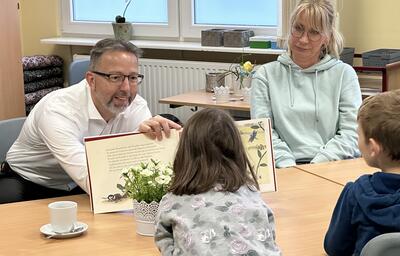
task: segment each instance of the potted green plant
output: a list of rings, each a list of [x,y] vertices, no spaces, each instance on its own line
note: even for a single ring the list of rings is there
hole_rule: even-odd
[[[126,22],[125,14],[127,10],[127,9],[130,4],[132,0],[125,0],[125,7],[122,16],[118,14],[115,18],[115,22],[112,23],[115,38],[121,40],[128,41],[132,39],[132,25],[130,22]]]
[[[122,175],[123,184],[118,184],[117,186],[123,193],[133,200],[134,215],[136,222],[136,232],[139,234],[149,236],[153,236],[155,231],[155,217],[158,209],[159,203],[164,195],[167,193],[173,174],[171,163],[165,164],[156,160],[152,159],[146,162],[141,162],[137,165],[125,169]]]

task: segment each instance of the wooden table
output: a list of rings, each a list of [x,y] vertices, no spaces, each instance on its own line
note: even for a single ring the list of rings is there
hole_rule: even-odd
[[[277,179],[278,191],[273,193],[264,193],[263,198],[267,204],[271,207],[274,212],[276,224],[277,242],[282,251],[282,255],[305,255],[309,256],[318,255],[325,255],[323,247],[323,240],[328,227],[332,212],[342,188],[337,184],[300,170],[296,168],[287,168],[283,169],[277,169]]]
[[[224,103],[218,103],[212,98],[214,93],[209,93],[204,90],[198,90],[169,97],[160,99],[158,103],[169,104],[171,108],[182,106],[190,106],[210,108],[216,108],[234,110],[246,111],[250,111],[250,105],[246,102],[241,101],[237,96],[230,97],[237,100]]]
[[[350,181],[355,181],[359,177],[364,174],[371,174],[380,170],[369,166],[365,162],[363,158],[354,159],[337,161],[315,164],[297,165],[296,168],[336,183],[343,186]]]
[[[0,255],[33,255],[48,256],[55,255],[59,256],[82,255],[88,256],[93,255],[99,256],[102,255],[159,255],[158,251],[153,242],[153,238],[137,235],[135,231],[135,223],[133,217],[132,212],[126,212],[107,214],[99,214],[93,215],[90,208],[88,195],[78,195],[66,197],[47,199],[0,205],[0,221],[1,225],[0,238]],[[78,202],[78,220],[89,225],[88,231],[81,236],[69,239],[48,239],[40,233],[39,229],[43,225],[49,223],[48,203],[58,200],[72,200]]]
[[[143,237],[135,233],[135,223],[131,212],[100,214],[93,215],[90,209],[88,196],[83,195],[60,198],[39,200],[0,205],[1,234],[0,239],[0,255],[95,255],[160,255],[151,237]],[[337,184],[296,168],[277,169],[278,192],[263,193],[263,198],[275,213],[277,236],[277,242],[285,255],[324,255],[322,242],[331,216],[332,211],[342,187]],[[78,220],[87,223],[89,227],[88,231],[82,236],[64,240],[48,239],[40,234],[39,228],[49,222],[47,204],[57,200],[72,200],[78,202]]]

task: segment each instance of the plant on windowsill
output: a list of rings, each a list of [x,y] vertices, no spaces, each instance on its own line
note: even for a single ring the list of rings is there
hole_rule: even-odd
[[[122,176],[123,184],[118,184],[117,186],[123,193],[125,195],[133,200],[134,214],[136,221],[136,232],[141,235],[152,236],[154,235],[154,230],[155,216],[157,212],[159,204],[162,198],[167,192],[173,175],[172,166],[169,164],[165,164],[153,159],[147,162],[142,162],[135,166],[130,167],[124,170]]]
[[[115,22],[112,23],[115,38],[120,40],[127,41],[131,40],[132,38],[132,25],[130,22],[126,22],[125,14],[127,10],[127,9],[130,4],[132,0],[125,0],[125,7],[122,15],[123,16],[119,15],[115,17]]]

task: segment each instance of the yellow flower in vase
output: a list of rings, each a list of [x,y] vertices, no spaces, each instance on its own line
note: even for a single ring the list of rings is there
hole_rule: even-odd
[[[252,75],[254,74],[254,65],[249,61],[247,61],[240,65],[240,71],[239,75],[240,81],[240,89],[245,88],[245,87],[249,88],[251,84]]]
[[[229,69],[224,72],[222,76],[222,78],[223,78],[228,75],[232,75],[232,82],[237,83],[237,87],[233,86],[233,87],[238,89],[233,89],[233,91],[240,90],[245,87],[250,87],[251,83],[252,76],[255,72],[254,68],[254,64],[251,63],[251,61],[243,61],[239,64],[232,63],[229,68]],[[243,59],[242,55],[241,58]]]
[[[246,61],[242,66],[243,70],[248,73],[252,72],[252,71],[254,67],[254,66],[250,61]]]

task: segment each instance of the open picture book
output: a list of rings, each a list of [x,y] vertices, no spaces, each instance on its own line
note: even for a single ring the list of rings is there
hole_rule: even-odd
[[[94,213],[100,213],[120,211],[133,209],[132,199],[126,197],[118,187],[118,184],[123,183],[122,174],[127,168],[152,159],[159,161],[166,164],[172,164],[174,160],[175,154],[179,141],[179,132],[175,130],[171,130],[171,137],[160,140],[154,140],[140,133],[127,133],[88,137],[84,138],[85,144],[90,186],[90,196],[91,208]],[[269,119],[252,119],[254,120],[237,121],[236,123],[241,135],[243,143],[258,179],[261,192],[277,191],[272,147],[271,132],[271,124]]]

